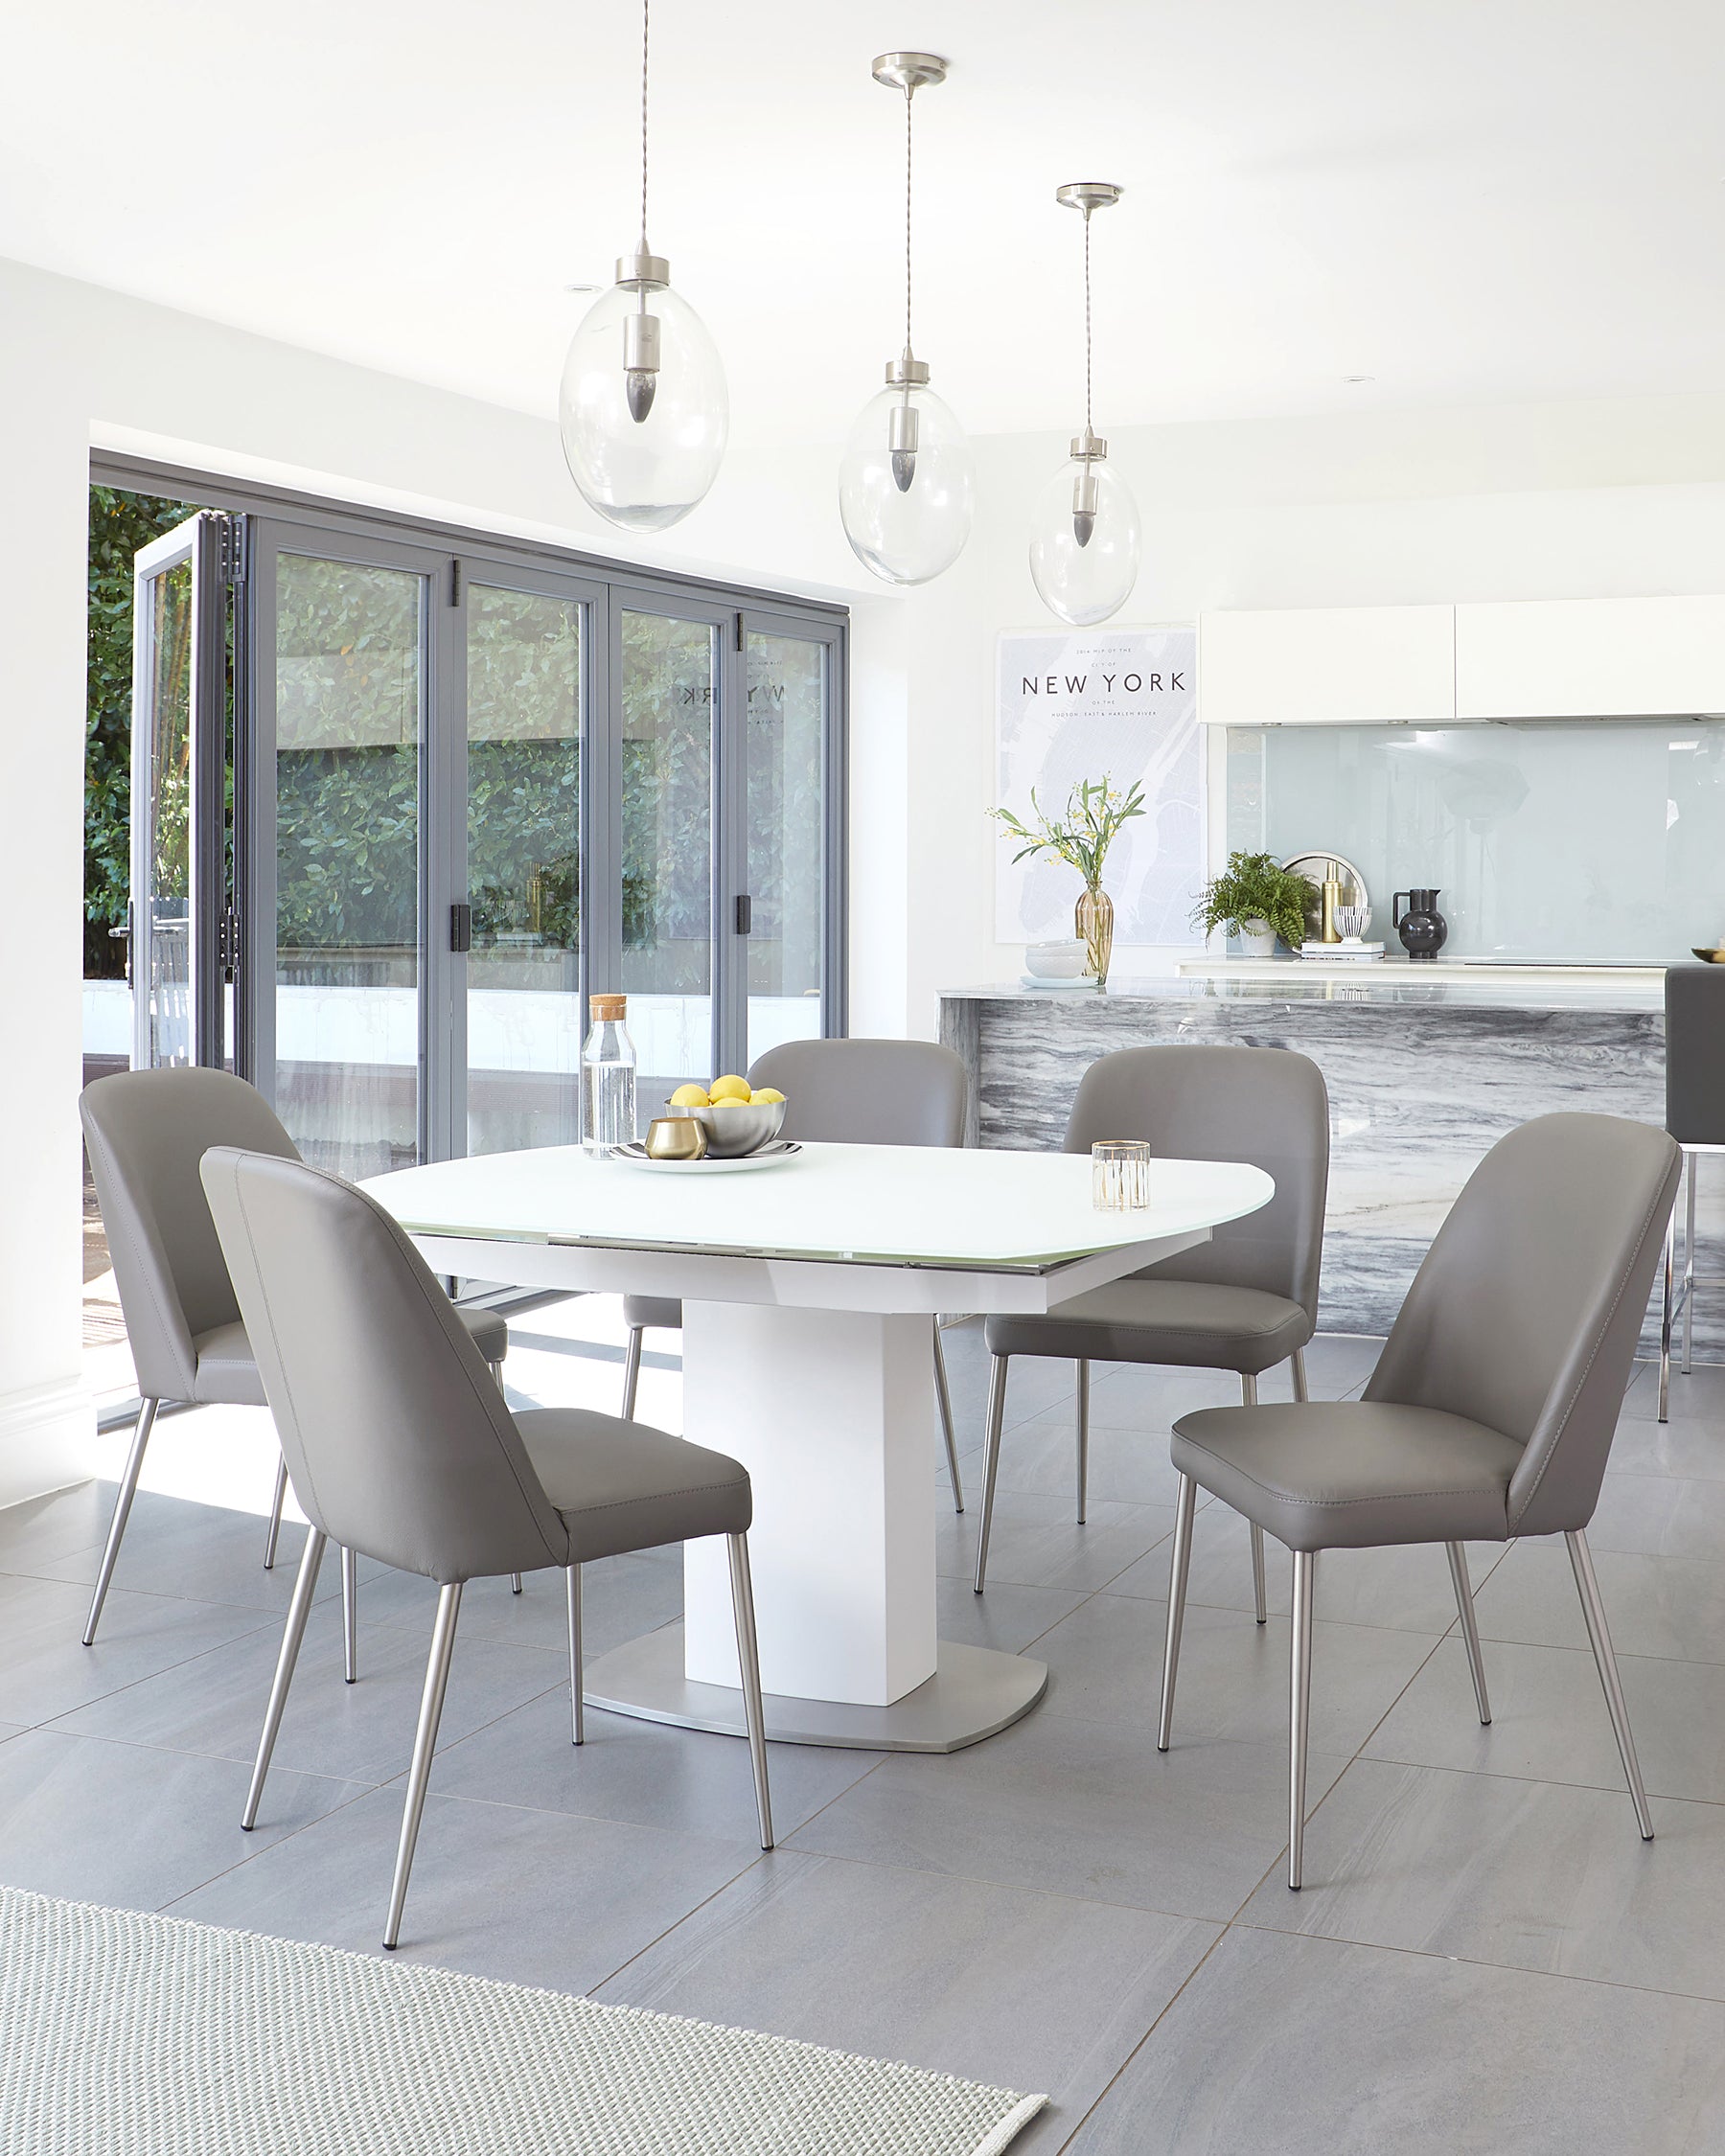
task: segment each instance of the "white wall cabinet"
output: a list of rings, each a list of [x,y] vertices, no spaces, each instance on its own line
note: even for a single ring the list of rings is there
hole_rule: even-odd
[[[1725,598],[1714,596],[1657,596],[1625,598],[1459,605],[1456,609],[1456,715],[1464,721],[1725,713]]]
[[[1455,716],[1455,612],[1449,605],[1211,612],[1200,616],[1199,711],[1204,723],[1224,726],[1357,723],[1450,723]]]

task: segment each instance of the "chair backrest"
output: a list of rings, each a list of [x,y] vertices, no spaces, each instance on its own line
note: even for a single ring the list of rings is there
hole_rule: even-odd
[[[949,1048],[918,1040],[814,1039],[791,1042],[765,1052],[749,1068],[749,1082],[754,1088],[773,1087],[787,1095],[788,1106],[783,1135],[800,1140],[957,1147],[964,1142],[968,1079],[962,1059]]]
[[[1097,1141],[1141,1139],[1162,1158],[1241,1160],[1261,1168],[1275,1180],[1275,1197],[1254,1214],[1216,1227],[1209,1241],[1148,1270],[1143,1277],[1164,1276],[1268,1291],[1299,1303],[1316,1320],[1329,1156],[1328,1100],[1322,1074],[1311,1059],[1287,1049],[1174,1044],[1123,1049],[1104,1056],[1085,1070],[1070,1112],[1065,1150],[1085,1153]]]
[[[368,1194],[298,1161],[219,1146],[205,1154],[200,1173],[296,1494],[310,1522],[337,1542],[395,1567],[445,1582],[567,1563],[567,1532],[532,1466],[500,1391],[442,1289],[399,1225]]]
[[[240,1312],[198,1174],[200,1157],[212,1145],[228,1145],[292,1159],[298,1157],[291,1138],[255,1088],[224,1070],[180,1067],[124,1072],[93,1082],[80,1095],[80,1112],[141,1392],[146,1398],[192,1399],[196,1363],[193,1336],[238,1319]]]
[[[1665,975],[1665,1053],[1667,1102],[1666,1129],[1682,1145],[1725,1145],[1725,963],[1671,966]]]
[[[1669,1136],[1644,1123],[1594,1114],[1559,1113],[1538,1118],[1506,1135],[1480,1163],[1451,1208],[1414,1280],[1364,1398],[1443,1410],[1485,1425],[1526,1448],[1509,1488],[1509,1532],[1550,1533],[1584,1527],[1594,1510],[1638,1342],[1680,1171],[1681,1151]]]

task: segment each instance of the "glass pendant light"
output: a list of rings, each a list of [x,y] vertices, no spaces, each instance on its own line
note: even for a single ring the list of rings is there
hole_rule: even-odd
[[[840,510],[846,536],[855,553],[876,576],[895,585],[917,585],[939,575],[959,556],[969,536],[974,502],[974,461],[968,441],[949,406],[930,389],[930,368],[913,356],[911,340],[911,109],[915,89],[944,81],[948,63],[931,53],[904,52],[882,55],[872,63],[874,80],[903,93],[906,101],[906,335],[903,355],[886,365],[886,387],[864,406],[852,429],[840,468]]]
[[[684,517],[708,493],[722,461],[728,428],[728,401],[723,367],[711,337],[694,310],[670,288],[669,262],[651,253],[647,239],[649,0],[643,0],[641,236],[634,253],[616,261],[616,283],[594,303],[576,331],[562,376],[559,421],[565,457],[584,499],[610,521],[637,532],[660,531]]]
[[[1092,423],[1091,216],[1095,209],[1115,205],[1123,191],[1112,183],[1089,182],[1058,188],[1057,202],[1082,211],[1084,219],[1086,379],[1086,420],[1083,433],[1071,440],[1070,460],[1046,485],[1037,501],[1029,552],[1031,573],[1040,596],[1056,616],[1078,627],[1101,622],[1116,612],[1133,591],[1139,564],[1140,538],[1137,506],[1128,483],[1107,460],[1107,443],[1094,434]]]

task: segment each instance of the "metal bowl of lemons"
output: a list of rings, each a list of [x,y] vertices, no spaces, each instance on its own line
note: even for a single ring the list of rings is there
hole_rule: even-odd
[[[754,1153],[779,1136],[786,1112],[786,1097],[774,1088],[752,1090],[745,1078],[725,1074],[709,1085],[690,1084],[678,1088],[670,1097],[668,1114],[694,1116],[706,1130],[709,1158],[739,1158]]]

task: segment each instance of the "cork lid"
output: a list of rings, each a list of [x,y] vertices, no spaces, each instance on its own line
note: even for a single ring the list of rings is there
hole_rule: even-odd
[[[627,997],[621,994],[594,994],[589,997],[589,1016],[592,1021],[620,1021],[626,1017]]]

